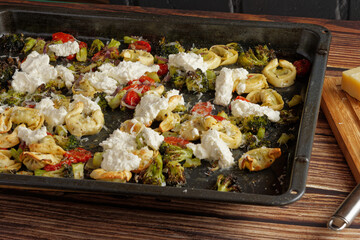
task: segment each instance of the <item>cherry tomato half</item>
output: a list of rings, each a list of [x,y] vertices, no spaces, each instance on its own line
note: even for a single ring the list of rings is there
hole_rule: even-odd
[[[69,41],[75,41],[75,39],[72,35],[61,32],[57,32],[52,35],[52,40],[55,41],[62,41],[62,43],[65,43]]]
[[[302,60],[298,60],[293,63],[293,64],[296,68],[297,75],[303,76],[307,74],[309,72],[311,65],[310,61],[306,59],[300,59]]]
[[[199,102],[191,109],[191,113],[200,115],[205,116],[210,115],[213,108],[213,105],[209,102]]]
[[[141,50],[149,52],[151,51],[151,47],[149,43],[145,41],[137,41],[132,43],[130,43],[128,48],[131,49],[137,50]]]
[[[168,65],[164,63],[165,64],[158,64],[160,68],[157,73],[159,77],[160,76],[165,76],[163,75],[167,74],[168,70]]]
[[[76,161],[73,163],[81,162],[85,162],[89,160],[92,156],[92,153],[89,151],[82,148],[77,148],[70,150],[63,155],[69,159],[73,159]]]
[[[139,103],[141,99],[137,92],[136,92],[133,90],[128,90],[125,96],[124,101],[126,104],[134,107]]]

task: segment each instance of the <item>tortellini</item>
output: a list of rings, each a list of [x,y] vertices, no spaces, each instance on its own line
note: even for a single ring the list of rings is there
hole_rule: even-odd
[[[275,160],[281,156],[281,149],[279,148],[270,148],[263,147],[255,149],[254,149],[247,152],[242,155],[238,162],[238,163],[240,170],[247,168],[248,170],[253,171],[259,171],[267,168],[271,166]]]
[[[238,52],[235,50],[227,46],[223,45],[215,45],[210,48],[210,51],[214,52],[217,55],[221,57],[220,67],[221,66],[226,65],[230,65],[236,63],[238,56]]]
[[[121,52],[120,56],[124,58],[125,61],[130,61],[134,62],[138,61],[145,65],[149,66],[154,64],[154,58],[149,52],[141,50],[126,49]]]
[[[34,171],[42,168],[49,164],[52,165],[58,164],[61,161],[62,157],[56,156],[52,154],[46,154],[34,152],[23,152],[20,156],[19,160],[26,166],[28,170]]]
[[[234,149],[239,148],[242,143],[242,134],[239,128],[233,124],[229,121],[225,120],[221,121],[218,122],[218,123],[211,127],[211,129],[214,129],[218,131],[221,139],[226,143],[229,148]]]
[[[284,107],[284,102],[281,95],[274,90],[272,89],[263,89],[259,90],[256,90],[251,92],[247,95],[246,99],[253,103],[257,103],[262,102],[261,106],[266,106],[271,108],[274,110],[280,110]]]
[[[127,182],[131,179],[132,175],[132,173],[131,172],[126,170],[122,171],[107,171],[101,168],[97,169],[96,169],[91,172],[90,177],[94,179],[99,180],[113,182],[120,182],[122,183]]]
[[[244,80],[240,80],[240,79],[235,80],[234,87],[233,91],[236,91],[240,95],[244,93],[249,93],[252,91],[261,89],[265,89],[269,87],[267,81],[266,82],[266,77],[262,74],[258,74],[250,73],[252,74],[248,74],[248,78]]]
[[[295,66],[291,63],[285,60],[272,59],[269,63],[263,70],[262,72],[266,77],[268,82],[273,85],[273,86],[282,88],[287,87],[288,87],[294,84],[296,77],[296,70]]]
[[[86,135],[90,135],[97,134],[101,130],[104,125],[104,116],[101,110],[101,109],[96,110],[91,113],[91,116],[87,116],[83,113],[84,107],[84,103],[82,102],[77,102],[71,111],[66,115],[65,119],[66,127],[70,133],[76,136],[80,137]]]
[[[21,163],[17,163],[15,160],[11,160],[11,155],[12,157],[10,150],[0,150],[0,173],[7,173],[13,171],[18,171],[21,167]]]

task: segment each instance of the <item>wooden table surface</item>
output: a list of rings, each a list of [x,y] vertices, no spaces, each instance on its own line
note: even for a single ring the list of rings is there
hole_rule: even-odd
[[[353,222],[352,226],[340,232],[331,231],[326,228],[326,222],[339,205],[356,184],[324,115],[320,110],[305,194],[299,201],[289,205],[278,207],[259,206],[175,199],[170,202],[155,200],[154,198],[137,196],[129,198],[110,195],[9,189],[0,189],[0,239],[115,239],[119,238],[136,239],[261,239],[360,239],[360,216]],[[147,9],[135,7],[100,5],[86,5],[75,4],[66,6],[78,9],[94,9],[115,12],[132,12],[153,13],[165,15],[176,15],[258,21],[278,21],[312,23],[326,26],[332,33],[332,41],[327,68],[326,76],[340,76],[343,69],[360,66],[360,22],[287,17],[188,11],[180,11],[161,9]],[[58,6],[53,3],[41,3],[18,1],[8,1],[8,4],[19,5],[37,5]],[[0,1],[1,6],[7,1]]]

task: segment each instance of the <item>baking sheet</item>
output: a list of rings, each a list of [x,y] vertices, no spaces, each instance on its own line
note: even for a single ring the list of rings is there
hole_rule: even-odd
[[[23,33],[27,35],[49,36],[55,32],[61,31],[71,33],[81,40],[90,40],[101,36],[103,40],[112,38],[121,39],[125,35],[136,35],[143,36],[151,41],[165,35],[168,41],[178,40],[188,48],[193,45],[204,47],[232,42],[240,42],[250,46],[256,44],[268,44],[286,59],[297,58],[301,55],[311,60],[313,65],[312,71],[309,79],[298,81],[296,85],[284,90],[285,95],[291,96],[295,93],[303,92],[305,96],[304,108],[299,128],[297,141],[288,146],[286,153],[269,168],[263,171],[252,173],[235,168],[230,172],[237,177],[237,182],[241,187],[242,193],[226,193],[209,190],[214,184],[219,173],[209,175],[207,170],[209,166],[203,161],[202,167],[187,171],[187,184],[184,188],[151,186],[133,183],[114,183],[89,180],[80,180],[0,174],[0,184],[53,189],[106,192],[120,194],[141,194],[159,197],[177,197],[272,205],[280,205],[289,203],[299,199],[305,190],[306,179],[320,99],[330,39],[329,31],[319,26],[302,24],[251,22],[169,16],[160,16],[130,13],[120,15],[98,12],[89,12],[73,10],[64,11],[55,8],[33,9],[21,9],[3,10],[0,14],[1,32]],[[121,115],[117,112],[110,112],[111,118],[116,120],[106,124],[107,128],[101,134],[89,138],[88,143],[99,142],[120,125],[125,115]],[[192,103],[199,100],[199,96],[190,94],[184,97],[192,99]],[[211,94],[203,96],[201,100],[214,98]],[[240,151],[235,158],[239,159]]]

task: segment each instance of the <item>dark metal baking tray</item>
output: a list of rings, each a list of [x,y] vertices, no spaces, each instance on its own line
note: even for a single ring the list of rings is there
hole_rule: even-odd
[[[37,8],[30,6],[23,7],[15,6],[0,6],[0,33],[22,33],[33,36],[49,36],[55,32],[61,31],[71,33],[79,39],[110,38],[121,39],[125,35],[147,36],[148,38],[165,36],[170,40],[178,40],[183,43],[193,44],[206,47],[216,44],[222,44],[236,41],[248,44],[268,44],[290,59],[300,55],[312,61],[312,68],[309,78],[295,85],[288,91],[293,92],[303,90],[305,94],[304,105],[297,135],[297,140],[289,149],[288,154],[280,158],[268,169],[253,173],[238,170],[237,175],[243,192],[237,193],[218,192],[209,189],[209,185],[213,185],[216,180],[216,175],[208,176],[203,171],[195,170],[187,174],[190,179],[185,187],[164,187],[130,183],[114,183],[84,179],[79,180],[60,178],[51,178],[5,174],[0,174],[0,185],[20,186],[26,188],[37,188],[109,193],[128,195],[147,195],[162,198],[186,198],[251,204],[274,205],[284,205],[298,200],[305,192],[307,174],[318,113],[330,42],[330,32],[325,28],[317,25],[290,23],[242,21],[174,16],[165,16],[149,14],[96,11],[48,7]],[[114,122],[120,122],[120,118]]]

